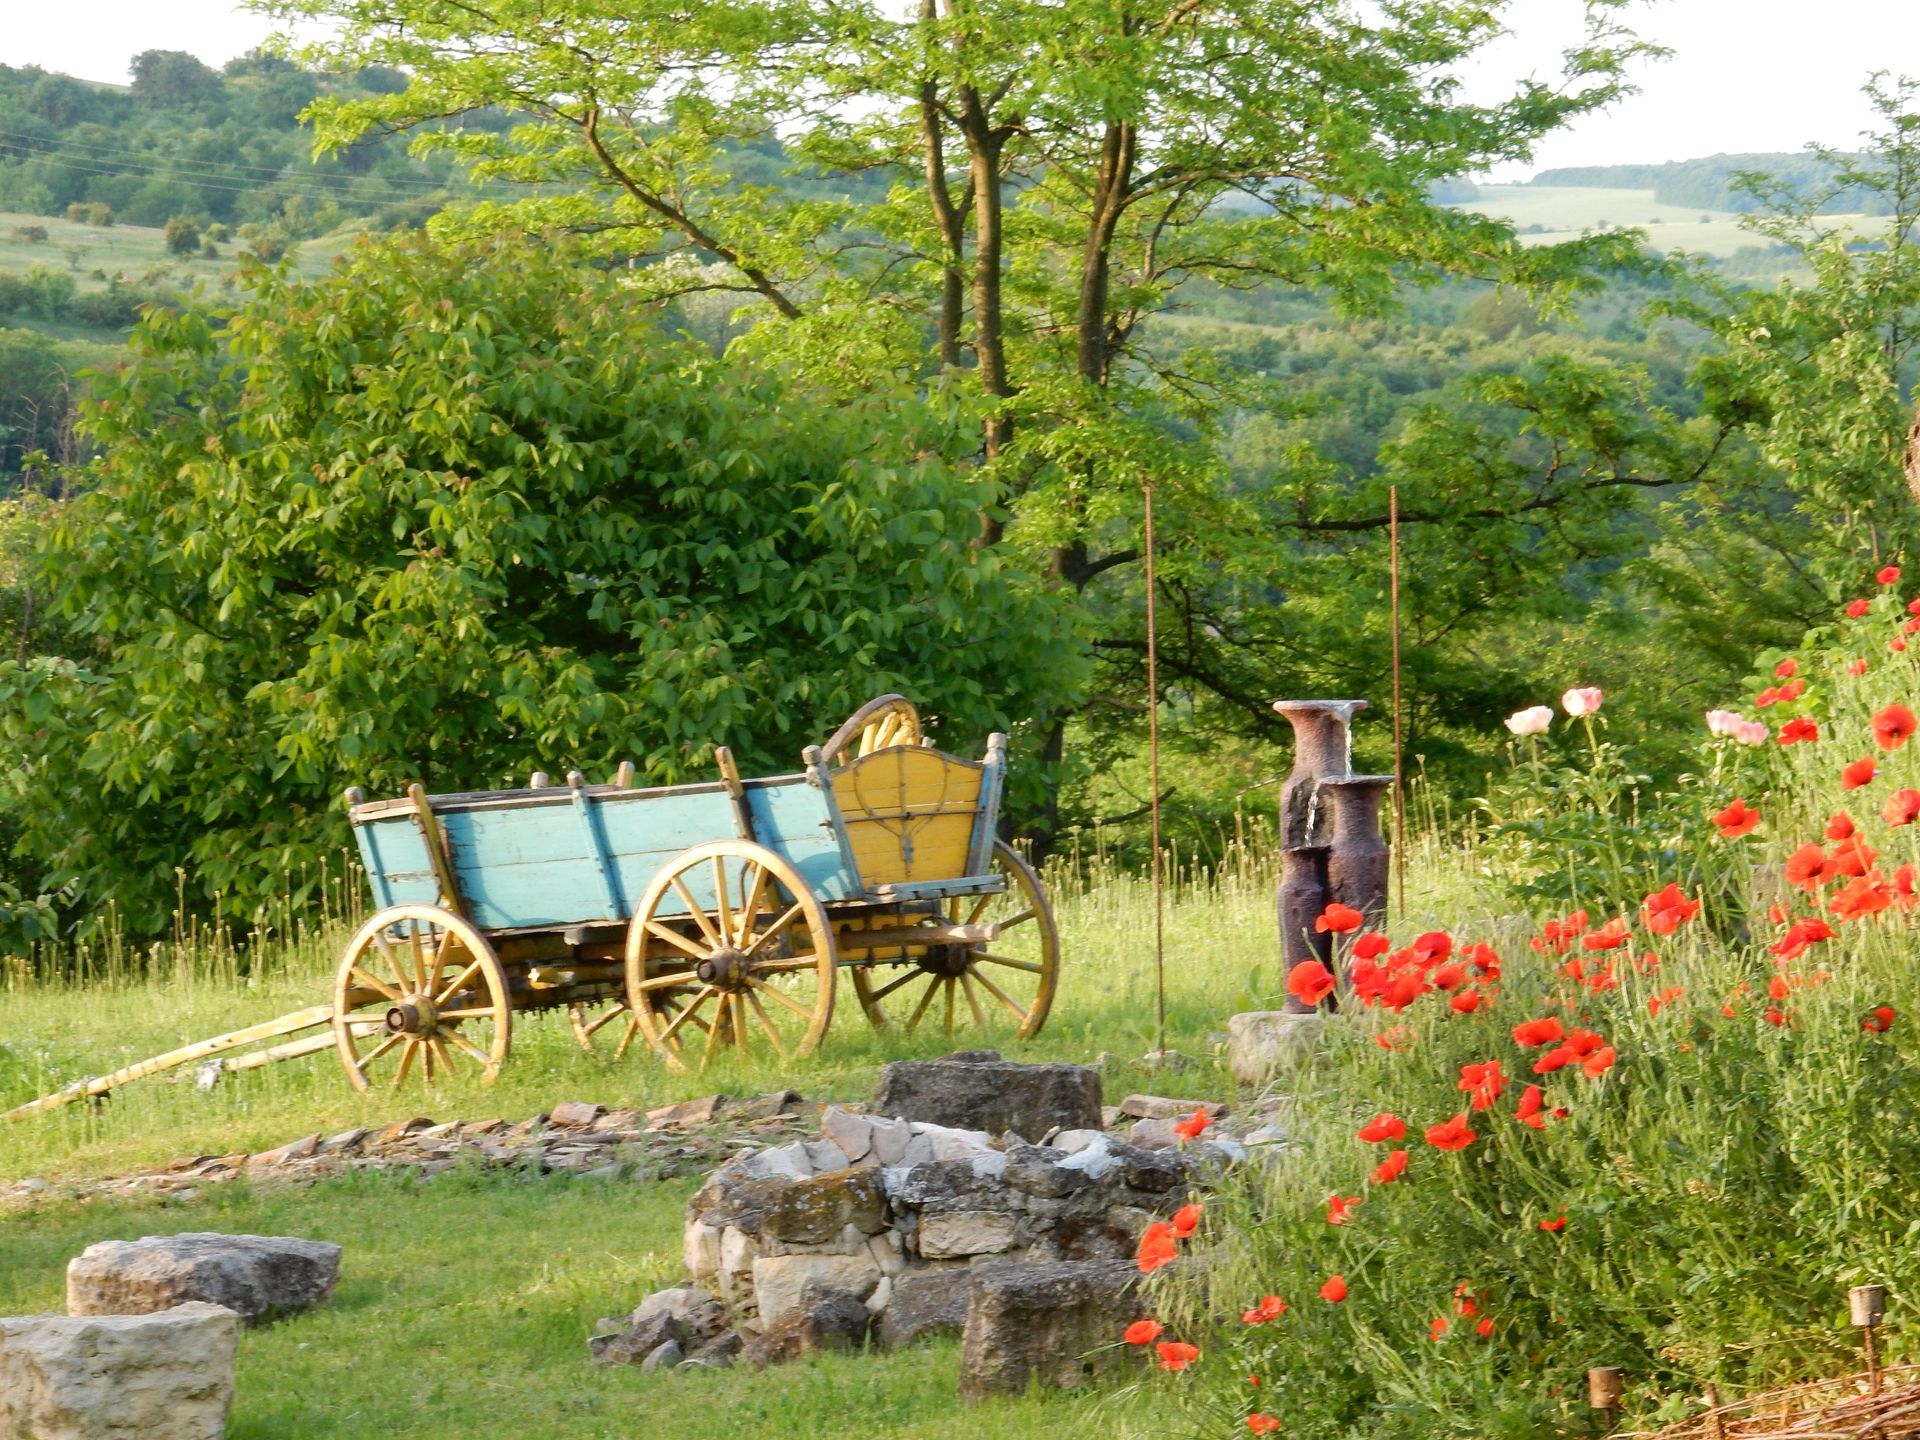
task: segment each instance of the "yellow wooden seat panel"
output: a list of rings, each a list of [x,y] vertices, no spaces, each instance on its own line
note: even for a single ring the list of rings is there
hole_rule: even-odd
[[[896,746],[867,755],[831,772],[831,785],[858,872],[865,887],[966,877],[986,767],[924,746]]]

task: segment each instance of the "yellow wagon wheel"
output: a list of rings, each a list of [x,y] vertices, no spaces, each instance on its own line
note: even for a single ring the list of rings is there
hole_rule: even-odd
[[[717,1054],[730,1049],[743,1057],[766,1050],[786,1061],[810,1054],[829,1027],[834,999],[835,958],[832,928],[825,911],[796,870],[774,852],[744,840],[705,843],[681,854],[654,877],[637,907],[629,931],[626,958],[627,1001],[648,1044],[674,1069],[704,1068]]]
[[[400,1087],[413,1074],[426,1083],[466,1070],[493,1081],[512,1040],[509,983],[493,949],[479,930],[447,909],[411,903],[383,910],[366,921],[350,940],[335,980],[332,1026],[338,1051],[352,1085],[364,1091],[381,1082]]]
[[[897,969],[884,964],[851,966],[854,989],[870,1022],[881,1032],[899,1029],[911,1037],[923,1025],[939,1025],[947,1036],[969,1032],[985,1037],[1032,1038],[1044,1025],[1056,991],[1060,965],[1058,930],[1045,889],[1035,870],[1004,841],[994,841],[992,868],[1007,879],[1007,889],[994,895],[953,897],[944,902],[946,921],[964,924],[992,923],[1000,927],[995,939],[975,945],[935,945]]]
[[[899,694],[887,694],[870,701],[854,713],[821,747],[821,759],[828,764],[844,764],[850,760],[896,746],[923,744],[925,739],[918,711],[912,701]]]

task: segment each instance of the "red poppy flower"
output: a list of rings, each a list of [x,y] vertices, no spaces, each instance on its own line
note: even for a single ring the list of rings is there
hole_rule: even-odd
[[[1701,909],[1701,901],[1686,898],[1675,883],[1669,883],[1664,889],[1645,897],[1642,912],[1643,921],[1653,934],[1667,935],[1674,933],[1681,924],[1697,916]]]
[[[1779,744],[1790,745],[1803,742],[1816,742],[1820,739],[1817,725],[1807,717],[1801,716],[1790,720],[1780,727],[1778,734]]]
[[[1203,1110],[1197,1110],[1192,1114],[1176,1123],[1173,1128],[1174,1133],[1181,1141],[1189,1141],[1197,1138],[1207,1129],[1211,1122],[1210,1116]]]
[[[1287,992],[1305,1005],[1317,1006],[1331,994],[1336,984],[1335,975],[1319,960],[1301,961],[1290,969],[1287,982]]]
[[[1778,1001],[1787,999],[1789,994],[1789,987],[1787,982],[1782,976],[1776,975],[1769,981],[1769,998]]]
[[[1516,1118],[1530,1127],[1542,1131],[1545,1127],[1545,1122],[1540,1113],[1543,1108],[1543,1092],[1539,1086],[1530,1084],[1526,1088],[1516,1109]]]
[[[1885,911],[1893,903],[1894,895],[1892,889],[1877,870],[1852,881],[1832,897],[1829,908],[1834,917],[1842,922],[1862,918]]]
[[[1253,1434],[1265,1436],[1279,1430],[1282,1423],[1270,1414],[1256,1412],[1248,1416],[1245,1423]]]
[[[1553,1233],[1563,1230],[1567,1223],[1567,1217],[1562,1214],[1553,1219],[1538,1221],[1538,1228],[1542,1231]]]
[[[1378,1143],[1399,1139],[1405,1136],[1407,1129],[1405,1122],[1390,1112],[1381,1112],[1357,1132],[1358,1138],[1369,1143]]]
[[[1534,1047],[1560,1042],[1566,1035],[1561,1021],[1554,1017],[1544,1017],[1524,1022],[1513,1028],[1512,1035],[1515,1042],[1524,1047]]]
[[[1456,962],[1440,966],[1434,972],[1431,978],[1432,985],[1439,990],[1450,992],[1466,982],[1467,969],[1464,964]]]
[[[1832,938],[1834,933],[1830,926],[1822,919],[1812,917],[1794,923],[1781,938],[1769,947],[1770,952],[1785,962],[1799,958],[1811,944]]]
[[[1466,948],[1465,954],[1474,967],[1483,976],[1489,979],[1499,979],[1501,961],[1499,955],[1490,946],[1483,942],[1477,942]]]
[[[1863,837],[1857,834],[1837,844],[1826,860],[1821,875],[1822,881],[1830,881],[1836,878],[1855,878],[1865,874],[1877,857],[1878,852],[1867,846]]]
[[[1467,990],[1450,997],[1449,1004],[1450,1008],[1457,1013],[1466,1014],[1475,1012],[1483,1002],[1482,993],[1476,990]]]
[[[1342,1275],[1336,1274],[1329,1278],[1320,1288],[1319,1292],[1322,1298],[1331,1303],[1339,1303],[1348,1297],[1348,1287]]]
[[[1462,1112],[1447,1121],[1426,1129],[1426,1139],[1434,1148],[1448,1152],[1456,1152],[1464,1149],[1479,1137],[1469,1126],[1466,1113]]]
[[[1819,888],[1827,863],[1827,855],[1821,846],[1811,843],[1802,846],[1786,858],[1784,869],[1784,877],[1788,883],[1812,892]]]
[[[1495,1333],[1495,1323],[1491,1316],[1480,1320],[1475,1327],[1476,1333],[1483,1338],[1489,1338]]]
[[[1874,1033],[1884,1033],[1890,1028],[1896,1017],[1896,1010],[1890,1006],[1880,1006],[1873,1010],[1862,1022],[1862,1029]]]
[[[1888,646],[1889,650],[1898,653],[1902,653],[1907,649],[1906,641],[1902,638],[1896,637],[1888,641]]]
[[[1507,1079],[1502,1073],[1501,1063],[1497,1059],[1461,1067],[1457,1089],[1471,1096],[1470,1109],[1483,1110],[1491,1108],[1508,1085]]]
[[[1160,1356],[1159,1367],[1165,1370],[1177,1372],[1184,1369],[1199,1357],[1198,1347],[1185,1342],[1163,1342],[1157,1343],[1156,1348]]]
[[[1916,817],[1920,817],[1920,790],[1903,789],[1896,792],[1883,803],[1881,814],[1883,819],[1891,826],[1898,827],[1913,823]]]
[[[1785,1025],[1787,1021],[1787,1016],[1785,1012],[1776,1007],[1769,1007],[1763,1017],[1769,1025],[1778,1028]]]
[[[1838,812],[1830,818],[1825,830],[1826,839],[1838,841],[1851,837],[1855,832],[1855,823],[1847,812]]]
[[[1682,987],[1675,986],[1664,989],[1658,995],[1649,996],[1648,1005],[1650,1016],[1657,1016],[1661,1009],[1683,997],[1684,991]]]
[[[1872,782],[1876,773],[1876,762],[1869,756],[1848,764],[1842,771],[1841,784],[1844,789],[1858,789]]]
[[[1391,948],[1391,942],[1385,933],[1373,931],[1357,936],[1353,942],[1351,952],[1354,958],[1362,960],[1374,960]]]
[[[1203,1207],[1198,1203],[1189,1203],[1176,1211],[1171,1218],[1170,1225],[1174,1235],[1178,1238],[1185,1238],[1191,1235],[1196,1229],[1203,1212]]]
[[[1903,622],[1901,626],[1901,632],[1906,635],[1912,635],[1920,632],[1920,617],[1912,617]]]
[[[1388,1153],[1386,1157],[1373,1171],[1370,1178],[1373,1184],[1386,1184],[1395,1182],[1407,1169],[1409,1151],[1403,1149],[1397,1149]]]
[[[1754,702],[1757,708],[1768,708],[1780,701],[1780,690],[1775,687],[1766,687],[1756,694]]]
[[[1881,586],[1891,586],[1898,583],[1901,572],[1899,567],[1895,565],[1887,565],[1877,572],[1876,579]]]
[[[1352,1217],[1352,1211],[1361,1201],[1361,1196],[1343,1197],[1337,1194],[1328,1196],[1327,1223],[1337,1226],[1347,1223]]]
[[[1348,933],[1358,929],[1366,920],[1362,912],[1339,902],[1331,902],[1316,920],[1314,926],[1316,933]]]
[[[1872,725],[1875,742],[1881,749],[1891,751],[1900,748],[1913,734],[1916,728],[1916,717],[1908,707],[1897,703],[1888,705],[1874,715]]]
[[[1389,985],[1383,997],[1384,1005],[1395,1014],[1399,1014],[1433,987],[1419,974],[1410,971],[1396,975]]]
[[[1155,1319],[1141,1319],[1127,1326],[1123,1333],[1123,1342],[1133,1345],[1144,1345],[1150,1343],[1163,1333],[1164,1327]]]
[[[1774,672],[1774,679],[1785,680],[1792,678],[1797,672],[1797,660],[1790,657],[1779,662],[1776,666]]]
[[[1137,1263],[1140,1273],[1150,1273],[1178,1258],[1178,1249],[1174,1233],[1169,1225],[1161,1221],[1153,1221],[1142,1231],[1137,1252]]]
[[[1583,1073],[1589,1077],[1597,1078],[1613,1067],[1617,1058],[1614,1047],[1606,1046],[1586,1057],[1582,1065]]]
[[[1437,1317],[1430,1322],[1429,1333],[1430,1340],[1437,1341],[1443,1338],[1449,1327],[1449,1321],[1443,1317]]]
[[[1415,1037],[1414,1032],[1409,1027],[1396,1025],[1374,1036],[1374,1043],[1384,1050],[1393,1051],[1406,1049],[1412,1044]]]
[[[1846,667],[1849,675],[1857,677],[1864,674],[1868,668],[1867,661],[1863,658],[1856,658]]]
[[[1857,619],[1867,615],[1871,603],[1865,599],[1855,599],[1846,605],[1845,612],[1849,617]]]
[[[1433,931],[1417,936],[1410,947],[1415,959],[1423,965],[1435,965],[1445,961],[1452,953],[1454,945],[1453,939],[1447,931]]]
[[[1760,822],[1760,813],[1747,807],[1742,798],[1736,798],[1729,806],[1711,817],[1723,838],[1732,839],[1746,835],[1756,828]]]
[[[1257,1306],[1243,1311],[1242,1317],[1243,1322],[1249,1324],[1265,1323],[1277,1318],[1288,1309],[1287,1305],[1278,1295],[1268,1295],[1263,1297]]]

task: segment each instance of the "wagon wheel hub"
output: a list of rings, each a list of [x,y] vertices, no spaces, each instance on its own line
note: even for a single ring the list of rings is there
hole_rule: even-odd
[[[696,965],[696,973],[701,981],[719,988],[733,990],[745,988],[752,966],[752,961],[742,950],[729,946],[723,946],[716,949]]]
[[[438,1017],[432,1001],[425,996],[413,995],[388,1009],[385,1016],[385,1028],[392,1035],[427,1035],[436,1032]]]
[[[956,944],[940,944],[927,947],[926,953],[917,959],[917,963],[922,970],[938,976],[956,977],[966,974],[974,958],[972,947]]]

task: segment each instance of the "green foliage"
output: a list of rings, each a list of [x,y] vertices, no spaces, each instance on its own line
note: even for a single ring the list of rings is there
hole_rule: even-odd
[[[178,255],[191,255],[199,249],[200,233],[198,226],[192,219],[185,216],[176,215],[168,220],[164,228],[165,243],[169,252]]]
[[[304,864],[316,872],[344,837],[333,799],[349,781],[386,794],[417,778],[440,790],[502,784],[537,767],[602,774],[629,757],[657,784],[707,776],[714,744],[732,745],[746,768],[782,772],[871,694],[897,688],[919,698],[957,749],[1057,707],[1080,681],[1079,648],[1055,599],[1021,585],[998,557],[970,547],[982,490],[943,462],[960,415],[885,389],[836,404],[808,385],[663,336],[619,278],[583,268],[554,243],[435,247],[411,242],[366,246],[323,282],[257,271],[252,296],[233,314],[151,312],[134,335],[131,363],[96,386],[86,427],[106,456],[45,549],[47,601],[90,646],[83,666],[46,662],[0,670],[0,731],[20,757],[7,782],[24,805],[22,850],[89,907],[114,899],[138,933],[165,925],[178,864],[189,865],[194,899],[244,917]]]

